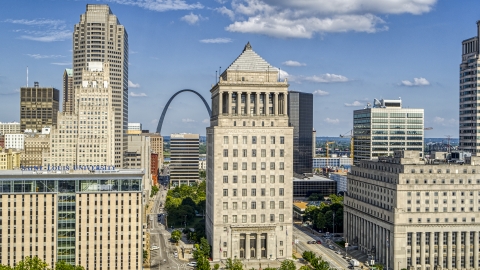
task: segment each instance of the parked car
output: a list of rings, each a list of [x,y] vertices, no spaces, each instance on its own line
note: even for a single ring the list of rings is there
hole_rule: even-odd
[[[178,258],[178,252],[175,251],[174,253],[174,257],[177,258]]]
[[[160,247],[154,245],[152,246],[151,247],[152,252],[154,250],[158,250],[159,248]]]
[[[190,266],[195,267],[197,266],[197,262],[191,262],[186,265]]]
[[[317,244],[321,244],[321,241],[319,240],[316,241]]]

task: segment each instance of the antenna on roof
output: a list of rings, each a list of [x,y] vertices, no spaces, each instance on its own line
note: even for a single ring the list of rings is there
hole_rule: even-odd
[[[26,86],[27,88],[29,83],[28,82],[28,67],[27,65],[26,74]]]
[[[219,68],[219,73],[218,74],[220,78],[221,75],[221,65]]]
[[[217,71],[215,71],[216,75],[215,74],[216,82],[217,84],[218,82],[218,80]]]

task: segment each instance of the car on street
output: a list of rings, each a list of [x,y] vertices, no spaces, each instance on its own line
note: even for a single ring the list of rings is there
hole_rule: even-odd
[[[154,245],[152,246],[151,247],[152,252],[154,250],[158,250],[159,248],[160,247]]]
[[[321,244],[321,241],[319,240],[316,241],[317,244]]]
[[[329,245],[329,248],[333,250],[334,250],[334,247],[331,245]]]
[[[186,265],[190,266],[195,267],[197,266],[197,262],[191,262]]]
[[[174,257],[177,258],[178,258],[178,252],[175,251],[174,253]]]

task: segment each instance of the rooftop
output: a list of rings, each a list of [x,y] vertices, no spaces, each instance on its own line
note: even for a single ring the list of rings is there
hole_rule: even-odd
[[[248,42],[244,48],[243,52],[237,58],[225,71],[247,71],[266,72],[264,71],[273,72],[278,72],[277,68],[272,66],[255,52],[253,50],[249,42]]]
[[[316,175],[311,176],[313,177],[303,178],[299,178],[295,177],[294,176],[293,181],[335,181],[333,180],[322,176]]]

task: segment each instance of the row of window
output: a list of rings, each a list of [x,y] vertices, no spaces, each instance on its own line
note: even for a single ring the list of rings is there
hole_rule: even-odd
[[[243,215],[239,216],[235,215],[231,215],[231,223],[239,223],[239,218],[241,223],[248,223],[246,222],[252,223],[256,223],[257,221],[257,215],[250,215],[250,221],[248,221],[248,215]],[[260,218],[260,223],[265,223],[266,221],[266,215],[261,213]],[[276,218],[275,214],[270,214],[269,218],[269,222],[275,222]],[[223,215],[223,223],[229,223],[229,216],[227,215]],[[279,213],[278,218],[278,222],[284,222],[284,215]]]
[[[433,222],[433,219],[429,218],[426,218],[426,223],[430,223]],[[459,219],[457,218],[452,218],[451,220],[454,222],[459,222]],[[435,222],[437,223],[441,222],[441,219],[439,218],[435,218]],[[448,218],[444,218],[444,222],[446,223],[450,222],[450,219]],[[467,218],[465,217],[463,217],[461,221],[463,222],[467,222]],[[418,223],[422,223],[422,218],[418,218],[417,221]],[[411,218],[409,218],[408,221],[409,223],[413,223],[413,219]],[[473,216],[471,219],[471,222],[475,222],[475,218]]]
[[[465,183],[463,179],[454,180],[456,179],[451,179],[448,181],[447,181],[444,179],[438,181],[435,179],[431,180],[431,183],[429,180],[425,179],[423,181],[423,184],[446,184],[446,183],[453,184],[462,184],[466,183],[471,184],[474,182],[470,179],[466,180]],[[413,181],[409,180],[411,179],[406,179],[405,182],[407,184],[413,183],[417,184],[422,183],[422,181],[420,181],[417,179],[416,179]],[[477,179],[475,183],[480,184],[480,179]]]
[[[260,144],[266,144],[267,140],[267,136],[260,136]],[[250,141],[251,144],[257,144],[257,136],[251,136]],[[242,144],[248,144],[248,136],[243,136],[241,137],[242,141]],[[239,136],[233,136],[232,139],[233,144],[238,144],[239,138]],[[276,136],[270,136],[270,144],[275,144],[276,142]],[[229,144],[229,136],[224,136],[223,141],[224,144]],[[279,139],[280,144],[284,144],[285,143],[285,139],[284,136],[280,136]]]
[[[241,165],[241,170],[248,170],[247,162],[242,162]],[[260,169],[262,170],[266,170],[267,166],[265,165],[268,163],[264,162],[260,162]],[[237,170],[239,169],[238,164],[238,162],[233,162],[232,164],[232,168],[233,170]],[[253,170],[257,170],[257,163],[252,161],[250,169]],[[223,170],[229,170],[229,164],[228,162],[224,162],[223,165]],[[273,171],[276,167],[275,162],[270,162],[270,164],[269,168]],[[278,167],[279,170],[284,170],[284,162],[279,162]]]
[[[239,192],[240,191],[236,189],[232,189],[231,196],[235,197],[238,196]],[[250,195],[253,196],[257,196],[257,190],[256,188],[252,188],[250,191]],[[260,196],[266,196],[266,188],[260,188]],[[279,188],[278,191],[278,195],[280,196],[284,196],[284,188]],[[223,189],[223,195],[224,197],[228,197],[229,195],[229,190],[227,189]],[[247,192],[248,193],[246,188],[242,189],[241,190],[241,196],[247,196]],[[270,191],[269,196],[275,196],[275,188],[270,188]]]
[[[267,155],[267,150],[265,149],[260,149],[260,157],[266,157]],[[232,156],[235,157],[239,157],[239,150],[237,149],[233,149],[232,152]],[[242,157],[248,157],[248,150],[246,149],[242,149],[241,152]],[[275,157],[276,155],[276,149],[270,149],[270,157]],[[257,157],[257,149],[252,149],[251,152],[251,157]],[[229,155],[229,151],[228,149],[224,149],[223,152],[223,157],[228,157]],[[279,149],[279,157],[284,157],[284,149]]]
[[[250,209],[257,209],[257,203],[256,201],[252,201],[251,203],[250,201]],[[261,201],[259,207],[259,209],[266,209],[266,205],[267,205],[266,201]],[[283,210],[285,206],[284,201],[279,201],[278,204],[278,208]],[[232,202],[231,205],[231,209],[236,210],[238,209],[238,203],[236,202]],[[270,201],[269,204],[270,208],[268,209],[275,209],[276,203],[276,201]],[[241,204],[242,210],[247,210],[248,204],[247,202],[242,202]],[[227,202],[223,202],[223,210],[228,210],[229,208],[229,203]]]
[[[465,192],[461,191],[463,192],[458,192],[459,195],[462,196],[462,197],[467,195],[468,192],[469,196],[473,196],[474,194],[474,192],[473,191]],[[448,196],[448,192],[440,192],[440,195],[447,196]],[[457,194],[457,192],[456,191],[452,191],[451,194],[452,196],[456,196]],[[423,195],[428,196],[430,196],[430,192],[427,191],[426,193],[425,191]],[[420,192],[416,192],[415,195],[417,196],[421,196],[422,193]],[[434,197],[435,196],[439,196],[439,192],[433,192]],[[412,192],[407,192],[407,196],[409,197],[412,196]],[[478,196],[480,196],[480,191],[478,191]]]
[[[269,177],[269,181],[270,183],[274,183],[276,182],[275,175],[270,175]],[[251,183],[257,183],[257,177],[256,175],[252,175],[251,178]],[[261,175],[260,178],[260,183],[266,183],[266,177],[265,175]],[[278,181],[280,182],[278,183],[284,183],[284,175],[279,175]],[[223,183],[227,184],[228,182],[229,184],[229,177],[227,176],[223,176]],[[246,175],[242,175],[242,183],[245,184],[247,183],[247,177]],[[234,183],[238,183],[238,176],[233,176],[232,178],[232,182]]]

